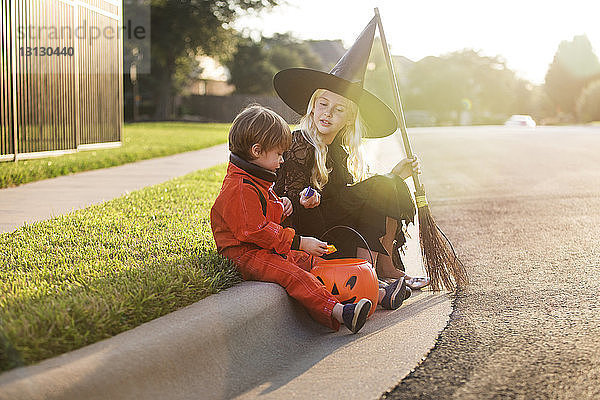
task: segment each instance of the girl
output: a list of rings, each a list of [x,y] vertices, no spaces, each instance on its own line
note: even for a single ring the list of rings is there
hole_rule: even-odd
[[[373,253],[379,278],[397,279],[404,276],[408,287],[419,289],[429,284],[429,278],[405,276],[398,251],[405,244],[403,225],[413,221],[415,210],[410,193],[404,181],[414,172],[420,173],[418,159],[405,159],[399,162],[390,174],[373,176],[365,180],[367,169],[361,150],[361,132],[365,131],[364,122],[358,113],[358,107],[356,103],[330,90],[317,89],[310,98],[306,112],[300,122],[300,130],[293,132],[292,145],[284,155],[284,162],[278,171],[275,190],[278,194],[289,198],[293,206],[293,213],[287,221],[299,234],[320,237],[329,229],[337,225],[346,225],[355,229],[363,235]],[[339,251],[332,256],[371,258],[356,233],[346,230],[337,229],[323,238],[333,242]],[[310,187],[314,189],[314,194],[310,195]]]
[[[302,117],[299,130],[294,132],[291,146],[284,156],[284,162],[278,171],[275,190],[278,194],[289,198],[293,206],[292,215],[286,220],[300,235],[308,235],[332,241],[339,250],[332,256],[370,258],[365,247],[352,231],[339,229],[327,232],[338,225],[350,226],[362,234],[373,252],[377,271],[380,278],[404,279],[410,288],[416,289],[429,285],[429,279],[406,276],[398,252],[405,242],[403,226],[413,221],[415,210],[411,195],[404,181],[414,172],[419,173],[418,159],[404,159],[395,166],[390,174],[373,176],[365,179],[367,171],[360,147],[362,137],[384,137],[396,131],[398,124],[396,116],[387,105],[363,87],[365,73],[373,42],[377,21],[375,16],[361,33],[351,48],[346,52],[329,73],[305,68],[292,68],[280,71],[274,77],[274,88],[281,99]],[[332,237],[323,238],[326,233]]]

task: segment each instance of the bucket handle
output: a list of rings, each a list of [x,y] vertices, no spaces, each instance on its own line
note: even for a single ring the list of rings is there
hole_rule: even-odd
[[[375,264],[372,252],[366,240],[365,239],[358,231],[351,227],[343,225],[337,225],[330,228],[323,233],[320,237],[320,239],[321,239],[331,231],[337,228],[345,228],[352,231],[353,232],[362,240],[366,247],[369,252],[372,267],[375,268]]]

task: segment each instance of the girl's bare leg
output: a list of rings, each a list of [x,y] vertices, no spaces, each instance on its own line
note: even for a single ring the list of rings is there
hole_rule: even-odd
[[[369,261],[370,263],[371,259],[371,256],[368,250],[360,247],[357,247],[357,258],[363,259]],[[380,255],[378,252],[373,252],[373,261],[377,266],[378,262],[378,259]]]
[[[368,250],[363,248],[357,247],[357,258],[364,259],[368,261],[371,261],[370,255]],[[377,252],[373,252],[373,260],[378,266],[381,259],[384,257],[390,258],[389,256],[386,256]],[[380,303],[385,295],[385,290],[380,287],[378,295],[378,304]],[[335,306],[334,309],[335,312]],[[379,274],[378,275],[379,278]]]
[[[378,258],[376,269],[378,277],[382,279],[388,278],[397,279],[406,275],[403,271],[396,269],[390,256],[381,254]],[[391,256],[393,250],[393,243],[397,227],[397,220],[388,217],[386,220],[386,233],[380,240],[383,246]]]
[[[395,268],[392,261],[391,257],[387,255],[379,254],[376,270],[379,279],[384,279],[388,278],[397,279],[406,276],[405,272],[402,271]]]
[[[392,279],[397,279],[404,277],[407,282],[407,286],[414,290],[419,289],[429,284],[429,279],[425,277],[411,277],[403,271],[396,268],[393,263],[391,256],[386,255],[375,252],[373,254],[374,261],[376,265],[376,272],[379,280]],[[393,249],[393,242],[395,237],[397,225],[397,221],[390,218],[386,218],[386,233],[380,240],[382,244],[388,253],[392,255]],[[357,257],[371,261],[368,250],[361,248],[357,248]]]
[[[395,233],[397,228],[397,220],[387,217],[386,218],[386,232],[384,236],[380,240],[383,246],[388,252],[388,254],[391,254],[393,249],[393,242],[395,237]]]

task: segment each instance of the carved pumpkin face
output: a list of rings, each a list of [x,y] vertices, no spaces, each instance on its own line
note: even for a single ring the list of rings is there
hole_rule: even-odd
[[[369,316],[373,313],[376,307],[378,298],[378,283],[376,273],[370,263],[365,260],[352,258],[345,259],[320,260],[311,272],[342,304],[347,304],[354,303],[363,298],[369,298],[373,304]]]

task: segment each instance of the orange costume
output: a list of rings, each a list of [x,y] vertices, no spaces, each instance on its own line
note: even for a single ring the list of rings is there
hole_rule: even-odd
[[[313,257],[305,252],[299,251],[300,237],[296,235],[294,229],[282,227],[283,213],[283,202],[272,189],[276,174],[231,153],[227,172],[220,192],[211,210],[211,225],[218,252],[234,262],[245,280],[253,280],[276,283],[284,287],[288,294],[302,304],[316,321],[337,331],[340,325],[332,316],[333,308],[337,301],[315,277],[309,272],[312,267]]]

